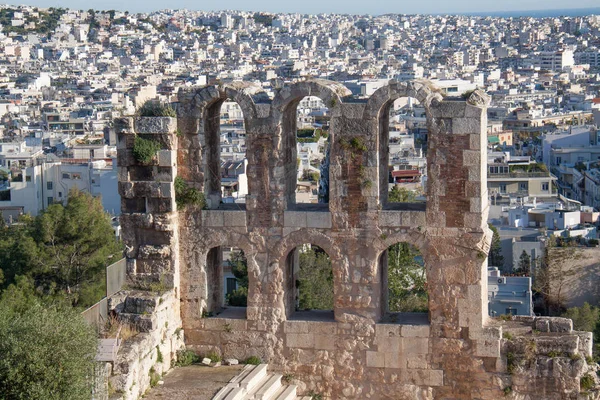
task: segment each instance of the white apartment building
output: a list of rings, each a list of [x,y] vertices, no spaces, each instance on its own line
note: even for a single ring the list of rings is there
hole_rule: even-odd
[[[543,70],[560,71],[564,68],[575,64],[573,51],[568,49],[555,51],[543,52],[540,53],[536,64]]]
[[[29,166],[14,166],[10,168],[10,180],[7,186],[0,188],[0,212],[7,221],[10,215],[13,219],[20,214],[28,214],[35,216],[52,204],[58,202],[66,202],[70,190],[75,188],[101,198],[103,208],[112,215],[120,215],[120,197],[118,193],[116,160],[100,160],[87,162],[71,159],[64,159],[56,161],[44,162]]]

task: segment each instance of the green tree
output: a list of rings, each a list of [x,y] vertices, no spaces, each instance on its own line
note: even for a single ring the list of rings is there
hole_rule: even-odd
[[[88,325],[77,311],[64,302],[47,302],[35,295],[32,282],[20,277],[18,285],[11,285],[0,297],[0,371],[0,399],[38,399],[59,400],[66,399],[81,400],[90,398],[94,359],[97,349],[97,339],[94,330]]]
[[[231,306],[236,306],[243,307],[247,306],[248,286],[248,279],[247,260],[243,251],[240,250],[231,252],[229,259],[230,264],[238,285],[237,289],[227,295],[227,303]]]
[[[520,257],[517,269],[513,272],[518,275],[525,276],[529,276],[530,272],[531,264],[531,258],[529,254],[524,250],[523,250],[520,256]]]
[[[387,252],[388,262],[388,304],[390,312],[426,312],[428,309],[428,300],[426,272],[420,252],[417,248],[405,242],[401,242],[389,247]]]
[[[394,185],[388,194],[388,201],[392,203],[411,202],[415,202],[416,196],[414,192],[407,189],[403,187],[399,187],[398,185]]]
[[[557,247],[558,239],[552,236],[547,240],[541,262],[535,269],[533,284],[534,291],[540,294],[543,300],[544,314],[549,315],[558,315],[566,309],[565,304],[567,300],[565,296],[565,290],[570,278],[575,272],[571,267],[573,262],[581,258],[581,254],[576,247]]]
[[[573,326],[574,330],[580,331],[593,332],[594,336],[594,342],[593,353],[596,360],[600,357],[600,308],[593,306],[586,302],[580,307],[573,307],[566,310],[561,316],[573,320]]]
[[[316,246],[311,246],[307,249],[301,249],[299,256],[299,272],[298,276],[299,296],[299,309],[304,310],[310,309],[319,310],[333,310],[333,275],[331,262],[329,257],[323,250]]]
[[[568,318],[573,320],[573,326],[574,330],[591,332],[595,331],[599,321],[600,317],[600,309],[592,306],[586,302],[580,307],[574,307],[567,309],[565,313],[562,314],[563,317]]]
[[[3,254],[0,258],[0,270],[2,270],[4,278],[4,282],[0,284],[0,288],[5,287],[15,282],[15,278],[19,275],[25,275],[31,272],[32,268],[39,257],[39,253],[37,245],[31,235],[33,220],[30,216],[25,216],[20,219],[19,223],[9,226],[4,226],[0,227],[0,254]]]
[[[502,267],[504,264],[504,258],[501,253],[501,241],[500,236],[496,227],[488,223],[488,227],[492,230],[493,234],[488,257],[488,261],[490,266]]]
[[[39,255],[34,276],[39,283],[48,286],[53,285],[71,295],[75,305],[81,302],[82,289],[91,285],[103,285],[105,269],[110,262],[119,258],[121,250],[121,246],[117,241],[109,219],[104,211],[100,199],[73,188],[69,193],[67,205],[55,204],[50,206],[39,216],[34,220],[34,240],[38,243]]]
[[[3,288],[15,283],[17,276],[27,276],[33,278],[37,287],[47,294],[65,292],[75,305],[85,307],[97,302],[105,293],[105,267],[120,257],[121,246],[116,239],[108,217],[103,210],[100,200],[77,190],[70,191],[67,205],[54,204],[34,219],[28,216],[22,217],[17,224],[0,227],[0,268],[4,277]]]

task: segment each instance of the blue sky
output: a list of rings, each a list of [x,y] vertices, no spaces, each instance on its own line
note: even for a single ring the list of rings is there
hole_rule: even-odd
[[[454,13],[531,10],[598,7],[600,3],[596,0],[581,0],[571,3],[566,3],[562,0],[508,0],[496,1],[484,0],[476,2],[472,0],[381,0],[376,2],[344,0],[297,0],[293,1],[277,0],[169,0],[90,0],[86,1],[78,0],[22,0],[18,4],[24,4],[45,7],[64,7],[80,9],[87,9],[92,8],[102,10],[113,9],[134,12],[147,12],[167,8],[184,8],[192,10],[219,10],[226,9],[275,12],[326,13],[368,14],[403,13],[411,14],[420,13]]]

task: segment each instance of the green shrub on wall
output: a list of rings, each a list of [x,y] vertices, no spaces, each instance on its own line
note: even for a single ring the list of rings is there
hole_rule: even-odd
[[[205,199],[204,194],[197,189],[189,186],[180,176],[176,177],[174,182],[175,190],[176,201],[178,208],[183,208],[188,205],[193,205],[203,209],[206,207],[206,203]]]
[[[137,110],[137,115],[141,117],[177,117],[176,112],[170,105],[159,102],[149,100],[144,102],[142,106]]]
[[[141,163],[146,164],[150,163],[157,153],[161,148],[160,142],[150,139],[144,139],[136,135],[133,148],[133,153],[134,157],[137,161]]]

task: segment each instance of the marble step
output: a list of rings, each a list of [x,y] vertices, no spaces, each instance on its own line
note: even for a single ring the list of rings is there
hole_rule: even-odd
[[[281,382],[282,374],[268,374],[255,388],[254,390],[248,393],[248,400],[266,400],[270,398],[273,394],[281,388]]]

